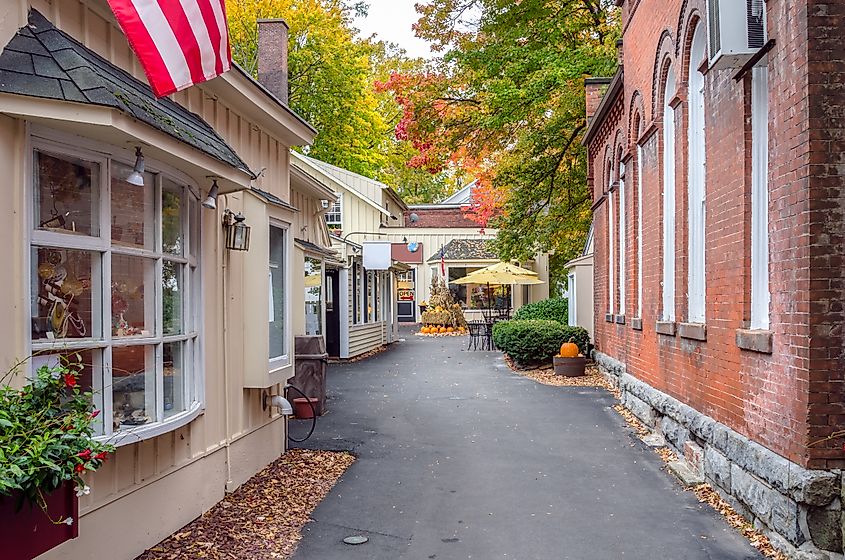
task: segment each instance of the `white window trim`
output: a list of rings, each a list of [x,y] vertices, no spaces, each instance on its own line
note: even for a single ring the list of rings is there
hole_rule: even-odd
[[[619,163],[619,205],[620,205],[618,222],[619,222],[618,240],[619,250],[619,272],[618,276],[619,280],[619,314],[624,316],[626,313],[627,293],[626,295],[627,281],[627,271],[626,267],[627,263],[627,238],[626,234],[627,222],[625,178],[625,165],[621,160]]]
[[[636,164],[637,182],[637,210],[636,214],[637,228],[636,246],[637,252],[637,269],[636,274],[637,286],[636,317],[641,319],[642,315],[643,283],[643,242],[642,238],[643,234],[642,207],[643,196],[642,189],[643,185],[642,176],[642,162],[643,150],[641,145],[637,144],[636,148],[637,166]],[[638,130],[638,138],[642,131]]]
[[[706,176],[705,107],[704,76],[699,70],[699,64],[706,58],[706,45],[703,27],[700,23],[693,34],[689,70],[688,180],[688,291],[687,321],[691,323],[705,323],[706,273],[705,239],[706,233]]]
[[[673,67],[669,67],[664,92],[663,127],[663,253],[662,296],[662,321],[675,321],[675,241],[676,231],[675,218],[676,214],[675,147],[676,138],[675,123],[675,110],[670,104],[670,94],[674,96],[675,84],[675,77]]]
[[[609,186],[607,198],[608,218],[608,270],[609,304],[608,313],[613,315],[615,310],[615,297],[616,293],[615,274],[615,245],[614,240],[616,233],[616,228],[614,218],[613,203],[614,205],[612,186],[612,180]]]
[[[336,193],[337,200],[336,203],[338,206],[338,211],[333,213],[333,204],[335,203],[330,203],[329,209],[326,213],[326,222],[328,226],[340,226],[342,229],[343,209],[343,198],[342,193]],[[339,219],[336,221],[327,219],[330,214],[339,214]]]
[[[572,272],[568,274],[568,320],[570,326],[577,326],[577,293],[576,274]]]
[[[185,264],[189,278],[183,278],[183,289],[193,308],[184,310],[186,325],[185,332],[177,335],[113,341],[110,325],[100,324],[101,338],[69,339],[34,342],[30,336],[26,335],[26,353],[31,356],[36,352],[64,352],[76,350],[102,350],[100,369],[103,374],[94,376],[95,383],[101,382],[103,431],[95,440],[121,446],[149,439],[175,430],[191,422],[205,411],[205,360],[201,327],[204,322],[204,285],[200,272],[202,253],[185,258],[166,256],[170,260]],[[101,301],[100,319],[111,316],[111,297],[106,297],[111,285],[111,253],[165,258],[160,252],[112,246],[110,229],[111,161],[117,161],[130,167],[134,164],[134,151],[38,125],[28,123],[24,159],[27,171],[26,194],[24,203],[26,238],[24,263],[27,280],[24,296],[23,332],[29,333],[31,328],[32,246],[56,247],[102,253],[99,265],[91,272],[101,279]],[[156,354],[161,344],[183,340],[192,352],[191,373],[185,384],[186,410],[164,419],[163,400],[163,383],[158,383],[160,369],[156,355],[156,412],[162,419],[149,424],[115,432],[112,427],[113,397],[106,398],[106,387],[111,387],[111,348],[132,345],[156,345]],[[36,230],[34,221],[35,179],[33,154],[37,149],[94,162],[100,164],[99,217],[100,236],[96,237],[67,236],[54,232]],[[190,177],[174,167],[146,156],[146,170],[156,174],[154,204],[160,204],[162,182],[165,176],[191,192],[197,200],[197,234],[201,239],[202,222],[199,203],[199,189]],[[184,245],[190,254],[193,230],[190,223],[185,229]],[[197,270],[197,286],[192,285],[191,267]],[[161,285],[157,284],[157,307],[161,306]],[[27,361],[25,374],[32,376],[31,361]],[[156,264],[156,274],[161,274],[161,262]],[[191,220],[190,202],[186,211]]]
[[[268,364],[269,374],[276,373],[290,366],[292,362],[291,358],[292,326],[292,309],[291,300],[292,272],[291,267],[293,247],[292,237],[290,233],[290,224],[271,217],[269,220],[268,235],[271,228],[281,229],[284,233],[284,266],[286,267],[284,276],[285,288],[285,299],[284,303],[285,315],[284,323],[285,333],[285,341],[284,354],[280,356],[269,359]],[[269,266],[269,252],[268,254],[268,268]],[[268,242],[268,252],[269,250],[269,240]]]
[[[768,330],[770,326],[770,302],[771,298],[769,280],[769,229],[768,210],[769,204],[768,181],[768,125],[769,111],[768,88],[768,67],[758,66],[752,69],[751,111],[752,127],[751,238],[751,304],[750,329]]]

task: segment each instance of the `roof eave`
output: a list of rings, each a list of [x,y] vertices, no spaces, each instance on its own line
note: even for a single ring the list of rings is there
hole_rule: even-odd
[[[582,141],[582,145],[587,146],[592,140],[600,128],[611,109],[618,96],[622,93],[624,83],[623,79],[624,69],[621,64],[617,70],[595,113],[590,119]]]

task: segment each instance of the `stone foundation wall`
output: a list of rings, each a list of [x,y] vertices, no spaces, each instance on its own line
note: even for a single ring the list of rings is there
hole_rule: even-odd
[[[623,405],[653,430],[662,434],[668,444],[687,460],[687,466],[698,473],[758,529],[770,537],[774,545],[796,560],[843,560],[843,529],[845,522],[842,505],[845,489],[841,470],[808,470],[782,457],[722,424],[628,374],[624,364],[596,350],[592,356],[599,368],[620,390]]]

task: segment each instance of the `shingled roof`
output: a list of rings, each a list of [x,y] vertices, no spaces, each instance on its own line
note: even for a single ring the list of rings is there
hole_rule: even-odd
[[[487,248],[488,240],[482,239],[453,239],[443,247],[444,254],[443,259],[449,261],[484,260],[496,260],[498,257]],[[428,259],[429,263],[441,261],[440,251],[436,251],[432,257]]]
[[[98,55],[50,23],[41,13],[33,9],[29,13],[28,25],[20,29],[0,54],[0,92],[54,100],[97,105],[117,109],[223,162],[254,176],[246,164],[224,140],[200,117],[168,98],[156,98],[147,85]]]

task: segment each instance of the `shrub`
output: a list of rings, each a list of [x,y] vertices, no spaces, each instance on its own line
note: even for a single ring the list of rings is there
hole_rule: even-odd
[[[547,362],[557,353],[564,339],[564,326],[557,321],[547,320],[514,320],[500,322],[495,325],[493,331],[494,344],[519,364],[531,364]]]
[[[578,345],[582,353],[587,356],[589,341],[589,336],[586,330],[580,327],[569,327],[552,320],[512,320],[497,323],[494,327],[493,334],[494,344],[518,363],[524,365],[546,363],[550,362],[553,356],[557,355],[563,343],[571,340]]]
[[[564,299],[548,299],[528,304],[520,308],[516,313],[514,317],[515,320],[551,320],[556,321],[563,325],[568,325],[568,300]]]

